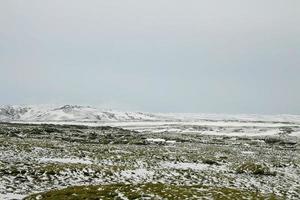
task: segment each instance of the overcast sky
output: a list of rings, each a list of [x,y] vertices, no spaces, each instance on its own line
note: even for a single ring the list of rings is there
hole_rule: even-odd
[[[300,114],[300,0],[294,0],[161,0],[0,0],[0,104],[77,104],[106,106],[110,108],[156,112],[194,112],[217,113],[254,113],[277,114],[281,113]]]

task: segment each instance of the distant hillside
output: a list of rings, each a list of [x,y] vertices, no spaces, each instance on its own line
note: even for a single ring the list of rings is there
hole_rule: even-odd
[[[59,106],[44,106],[38,105],[24,106],[14,105],[12,106],[0,106],[0,121],[4,121],[8,122],[12,121],[33,122],[105,122],[132,122],[155,121],[165,122],[176,121],[190,122],[209,121],[236,122],[272,122],[295,123],[300,124],[300,115],[248,115],[250,114],[242,115],[214,114],[182,113],[157,113],[135,112],[127,112],[111,110],[106,110],[88,106],[69,105]]]
[[[90,122],[101,122],[124,121],[154,121],[168,119],[165,117],[147,113],[137,112],[123,112],[107,110],[104,110],[92,107],[86,106],[69,105],[65,105],[60,107],[50,106],[0,106],[0,120],[3,121],[46,121],[67,121]]]

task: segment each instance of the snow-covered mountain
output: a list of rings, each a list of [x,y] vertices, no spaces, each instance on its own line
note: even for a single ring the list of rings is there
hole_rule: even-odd
[[[42,122],[52,122],[56,121],[67,122],[71,121],[76,122],[103,122],[126,121],[154,121],[167,119],[165,117],[159,116],[152,114],[137,112],[122,112],[118,111],[106,110],[101,109],[87,106],[67,105],[61,106],[50,106],[0,106],[0,121],[19,121]]]
[[[156,113],[134,112],[124,112],[112,110],[108,110],[87,106],[70,105],[58,106],[43,105],[21,106],[13,105],[15,106],[0,106],[0,121],[9,121],[32,122],[97,122],[149,122],[153,121],[168,122],[208,122],[212,121],[219,122],[238,122],[236,123],[245,122],[274,122],[293,123],[300,124],[300,115],[239,115],[217,114],[200,114],[168,113]]]

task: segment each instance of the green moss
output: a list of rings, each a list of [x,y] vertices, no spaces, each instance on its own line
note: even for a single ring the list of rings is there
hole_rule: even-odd
[[[62,172],[68,171],[77,172],[81,172],[85,170],[86,169],[90,169],[94,171],[96,173],[105,173],[108,175],[113,175],[116,171],[120,171],[125,169],[125,167],[120,165],[121,166],[116,165],[108,166],[105,167],[100,165],[94,165],[75,163],[50,163],[52,164],[47,164],[39,167],[35,169],[36,172],[40,174],[54,175],[59,174]],[[85,172],[86,175],[89,175],[88,172]]]
[[[35,169],[35,171],[42,174],[44,173],[48,175],[52,175],[59,174],[61,172],[68,171],[66,170],[75,171],[81,171],[90,166],[83,164],[65,163],[50,163],[52,164],[47,164],[39,167]]]
[[[255,192],[236,189],[230,188],[219,188],[199,186],[182,186],[170,185],[159,183],[156,184],[149,183],[145,184],[131,185],[119,184],[92,186],[75,186],[67,188],[60,190],[55,190],[43,193],[37,194],[32,195],[25,198],[25,200],[35,200],[38,196],[38,199],[43,200],[58,200],[62,199],[67,200],[79,200],[84,199],[88,200],[101,199],[105,200],[112,199],[118,199],[118,195],[121,194],[129,199],[142,199],[142,197],[148,197],[148,199],[192,199],[207,198],[228,200],[253,199],[267,199],[274,200],[279,199],[273,195],[265,195]]]

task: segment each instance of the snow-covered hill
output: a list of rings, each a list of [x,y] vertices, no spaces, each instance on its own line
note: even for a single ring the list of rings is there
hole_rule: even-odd
[[[271,123],[290,123],[300,124],[300,115],[238,115],[216,114],[195,114],[173,113],[156,113],[134,112],[124,112],[112,110],[105,110],[98,108],[87,106],[70,105],[58,106],[43,105],[21,106],[13,105],[15,106],[0,106],[0,121],[9,121],[32,122],[75,122],[89,122],[93,123],[104,122],[199,122],[236,123],[240,123],[244,122],[249,123],[262,123],[266,122]]]
[[[270,135],[277,135],[285,130],[283,127],[290,127],[291,136],[295,136],[300,137],[300,115],[238,115],[216,114],[195,114],[173,113],[154,113],[132,112],[125,112],[110,110],[105,110],[88,106],[67,105],[61,106],[38,106],[0,106],[0,121],[20,123],[39,123],[62,124],[96,126],[109,126],[116,127],[143,132],[170,133],[196,133],[210,135],[228,135],[232,136],[239,135],[257,136]]]
[[[167,119],[162,116],[157,116],[152,114],[137,112],[123,112],[106,110],[87,106],[67,105],[62,106],[0,106],[0,121],[19,121],[42,122],[91,122],[95,122],[134,121],[154,121]]]

